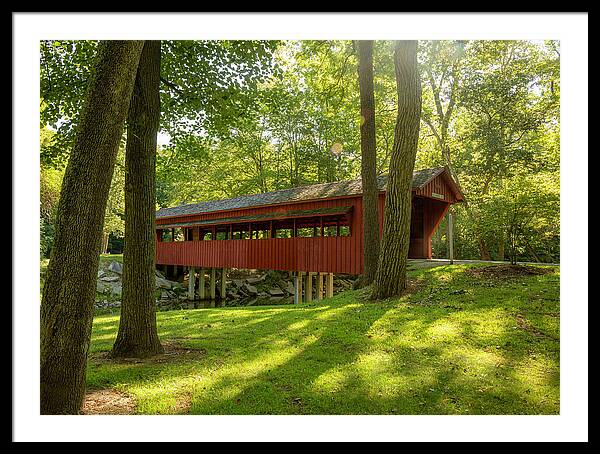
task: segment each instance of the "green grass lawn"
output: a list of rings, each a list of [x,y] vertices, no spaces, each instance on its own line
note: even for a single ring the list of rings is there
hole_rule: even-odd
[[[106,357],[116,336],[118,315],[104,315],[95,317],[87,376],[89,390],[111,388],[134,396],[137,413],[148,414],[559,414],[559,269],[544,275],[522,276],[501,280],[469,275],[464,271],[474,266],[454,265],[410,272],[411,280],[419,282],[417,291],[405,297],[376,303],[363,301],[361,291],[348,291],[323,302],[293,306],[222,308],[158,312],[159,333],[164,343],[190,349],[190,354],[166,355],[161,360],[116,363]]]

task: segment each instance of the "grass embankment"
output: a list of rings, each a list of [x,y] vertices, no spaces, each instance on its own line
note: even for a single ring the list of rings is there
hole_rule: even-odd
[[[137,413],[250,414],[558,414],[559,407],[559,268],[547,274],[504,277],[469,271],[474,266],[456,265],[410,272],[410,277],[418,290],[401,298],[380,302],[363,302],[361,291],[348,291],[324,302],[291,306],[222,308],[164,312],[157,313],[159,330],[167,354],[153,360],[113,362],[107,355],[116,336],[118,315],[107,315],[95,317],[87,379],[90,391],[113,389],[132,397],[130,408]]]

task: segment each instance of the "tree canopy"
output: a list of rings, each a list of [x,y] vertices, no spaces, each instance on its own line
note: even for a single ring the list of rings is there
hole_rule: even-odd
[[[360,176],[360,109],[357,50],[353,41],[164,41],[161,46],[161,145],[157,158],[157,207],[277,190],[306,184],[354,178]],[[460,258],[480,258],[483,243],[492,258],[508,258],[511,224],[520,231],[515,249],[522,260],[559,261],[559,149],[560,51],[557,41],[420,41],[418,59],[422,78],[422,114],[416,169],[441,165],[449,166],[466,196],[467,206],[454,206],[456,255]],[[45,41],[41,43],[41,123],[53,133],[42,142],[41,166],[60,168],[69,152],[96,42],[88,41]],[[377,157],[377,173],[387,173],[394,137],[397,99],[393,61],[393,42],[375,41],[373,55]],[[445,256],[445,224],[441,225],[433,244],[434,255]],[[510,216],[517,216],[521,221],[513,223]]]

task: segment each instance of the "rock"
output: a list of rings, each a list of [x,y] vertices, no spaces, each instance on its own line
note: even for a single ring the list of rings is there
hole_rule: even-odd
[[[123,270],[123,267],[121,263],[113,261],[113,262],[110,263],[108,267],[108,270],[119,274],[122,274]]]
[[[258,296],[258,298],[268,298],[271,296],[268,293],[264,292],[259,292],[257,296]]]
[[[170,292],[162,291],[161,294],[161,300],[167,300],[171,299]]]
[[[155,270],[155,273],[157,277],[164,279],[166,279],[166,276],[158,270]]]
[[[109,284],[110,286],[110,293],[114,295],[121,295],[122,291],[122,287],[120,283],[115,283],[113,284]]]
[[[263,275],[263,276],[252,278],[247,278],[246,281],[249,284],[256,284],[265,280],[266,276],[267,275]]]
[[[279,302],[284,299],[284,296],[273,296],[269,298],[270,303],[271,302]]]
[[[289,282],[288,283],[286,289],[287,293],[291,294],[292,296],[295,292],[295,291],[293,283]]]
[[[185,290],[186,288],[186,286],[182,283],[173,281],[169,281],[171,284],[173,289],[176,290]]]
[[[248,284],[245,284],[243,288],[244,290],[250,294],[255,295],[259,294],[258,293],[258,291],[256,287],[252,285]]]
[[[97,293],[105,293],[109,290],[110,286],[107,284],[101,282],[97,282],[97,286],[96,289]]]
[[[284,296],[284,292],[280,289],[279,288],[275,288],[268,290],[268,292],[271,296]],[[293,285],[292,288],[293,290]]]
[[[156,287],[159,288],[167,289],[171,289],[176,283],[163,278],[157,276],[156,279]]]
[[[232,282],[235,286],[239,289],[243,287],[244,283],[242,280],[237,279],[233,279]]]
[[[102,278],[102,277],[106,276],[106,272],[102,270],[99,270],[97,274],[98,278]]]
[[[103,276],[105,277],[101,277],[100,280],[106,282],[115,282],[120,280],[120,277],[118,276]]]

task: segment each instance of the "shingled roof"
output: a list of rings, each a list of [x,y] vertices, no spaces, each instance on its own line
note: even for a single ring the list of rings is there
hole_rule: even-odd
[[[168,208],[161,208],[156,214],[156,218],[163,218],[239,209],[268,205],[313,200],[336,197],[358,195],[362,194],[362,180],[358,179],[302,186],[265,193],[240,196],[234,198],[189,204]],[[414,171],[412,185],[414,191],[423,186],[444,171],[445,167],[438,167]],[[380,191],[386,191],[387,175],[378,176],[378,186]]]

